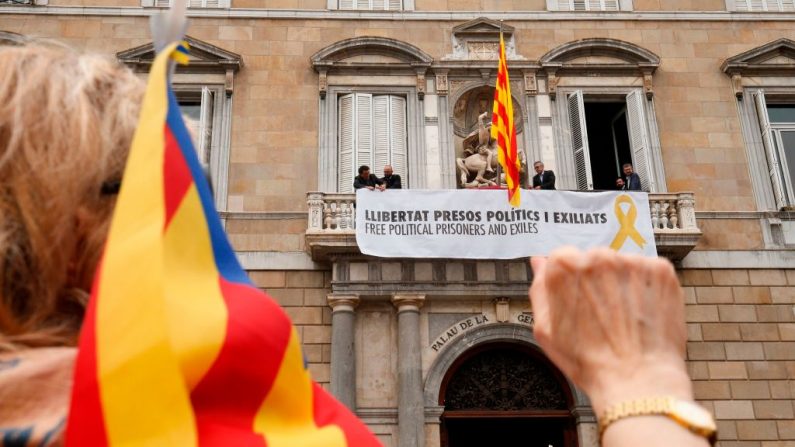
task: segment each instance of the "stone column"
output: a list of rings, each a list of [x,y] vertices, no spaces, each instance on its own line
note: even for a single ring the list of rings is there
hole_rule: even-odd
[[[421,357],[419,309],[424,301],[424,295],[412,294],[396,294],[391,298],[398,311],[398,447],[424,447],[424,410]]]
[[[330,383],[331,393],[342,403],[348,407],[351,411],[355,411],[356,399],[356,378],[354,340],[355,334],[355,317],[354,310],[360,301],[357,295],[339,295],[331,294],[327,296],[328,303],[332,308],[331,362]]]

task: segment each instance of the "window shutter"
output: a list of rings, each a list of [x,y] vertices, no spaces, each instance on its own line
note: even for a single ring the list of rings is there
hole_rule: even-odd
[[[338,192],[343,193],[348,193],[353,192],[353,182],[355,175],[354,166],[355,162],[354,158],[355,130],[356,120],[353,94],[349,94],[340,97],[338,107],[338,136]]]
[[[407,117],[406,98],[398,96],[390,96],[390,121],[391,125],[390,134],[390,144],[392,149],[391,158],[391,162],[394,172],[401,176],[402,184],[404,188],[408,187],[407,145]]]
[[[385,10],[385,0],[371,0],[371,8],[369,9],[376,10]]]
[[[200,163],[204,166],[209,166],[210,154],[212,138],[212,131],[214,104],[214,98],[213,94],[208,87],[203,87],[202,92],[199,126],[197,138],[197,153]]]
[[[372,168],[373,142],[373,109],[372,104],[374,95],[358,93],[355,96],[356,100],[355,109],[356,107],[355,144],[356,153],[355,158],[356,164],[355,169],[362,165],[368,165]],[[371,173],[378,173],[371,170]]]
[[[354,0],[339,0],[338,6],[339,5],[339,10],[350,10],[354,9]]]
[[[558,0],[558,10],[565,11],[616,11],[620,10],[619,0]]]
[[[373,96],[373,127],[374,143],[372,172],[378,176],[382,175],[384,166],[390,164],[390,154],[391,150],[390,139],[390,131],[391,121],[389,116],[390,112],[390,96],[386,95]]]
[[[770,178],[773,187],[773,191],[777,208],[780,209],[786,205],[786,199],[784,191],[784,186],[780,164],[773,140],[773,135],[767,111],[766,101],[763,90],[759,90],[753,94],[756,107],[758,121],[761,132],[762,141],[767,157]]]
[[[163,8],[171,6],[170,5],[170,0],[155,0],[155,7],[163,7]]]
[[[355,0],[356,2],[356,9],[366,10],[370,10],[371,8],[370,0]]]
[[[590,162],[586,123],[585,118],[583,96],[581,91],[576,91],[568,96],[568,109],[570,123],[572,148],[574,153],[575,170],[578,190],[589,190],[593,189],[593,183]]]
[[[387,1],[388,8],[386,9],[393,10],[402,10],[402,0],[384,0]]]
[[[627,117],[630,143],[633,161],[633,167],[635,171],[639,176],[641,181],[641,186],[644,191],[656,192],[656,184],[654,181],[650,164],[651,160],[647,127],[644,104],[645,100],[641,91],[634,91],[626,96],[627,108]]]

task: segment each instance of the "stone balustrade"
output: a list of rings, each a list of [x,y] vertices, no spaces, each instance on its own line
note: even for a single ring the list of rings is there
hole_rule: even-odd
[[[308,216],[307,241],[314,259],[323,259],[333,252],[346,253],[358,253],[358,248],[355,241],[355,194],[308,192]],[[649,193],[649,203],[656,244],[659,254],[673,259],[681,259],[694,248],[701,234],[697,224],[695,209],[695,195],[691,192],[680,192],[676,193]]]

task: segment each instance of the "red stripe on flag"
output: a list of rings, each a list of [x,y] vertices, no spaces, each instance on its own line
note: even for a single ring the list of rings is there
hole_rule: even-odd
[[[220,287],[228,312],[228,318],[226,338],[215,362],[191,395],[196,417],[199,446],[217,446],[221,445],[262,447],[266,445],[262,436],[252,430],[256,414],[271,388],[279,370],[291,333],[291,325],[285,314],[273,300],[249,286],[232,283],[220,278]]]
[[[187,164],[183,157],[182,152],[170,128],[166,125],[164,126],[165,142],[165,147],[163,171],[165,180],[164,185],[165,217],[165,223],[164,228],[168,226],[193,181],[192,177]]]
[[[316,425],[321,428],[328,425],[337,425],[344,432],[347,446],[358,447],[381,447],[381,445],[361,421],[357,418],[346,408],[332,397],[316,383],[313,382],[313,390],[314,420]]]
[[[86,313],[79,342],[79,347],[74,376],[74,380],[65,438],[67,446],[82,447],[106,447],[108,443],[102,410],[98,372],[96,343],[96,304],[98,299],[97,292],[102,270],[100,261],[96,272],[91,296]]]

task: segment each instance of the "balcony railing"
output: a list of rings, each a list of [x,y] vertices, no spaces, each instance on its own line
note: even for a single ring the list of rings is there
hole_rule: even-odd
[[[355,239],[355,194],[311,192],[308,195],[308,225],[306,236],[313,258],[320,260],[334,253],[357,253],[358,249]],[[698,227],[695,212],[695,198],[692,192],[681,192],[677,193],[649,193],[649,201],[652,225],[654,230],[657,249],[659,254],[673,259],[681,259],[694,248],[702,233]]]

